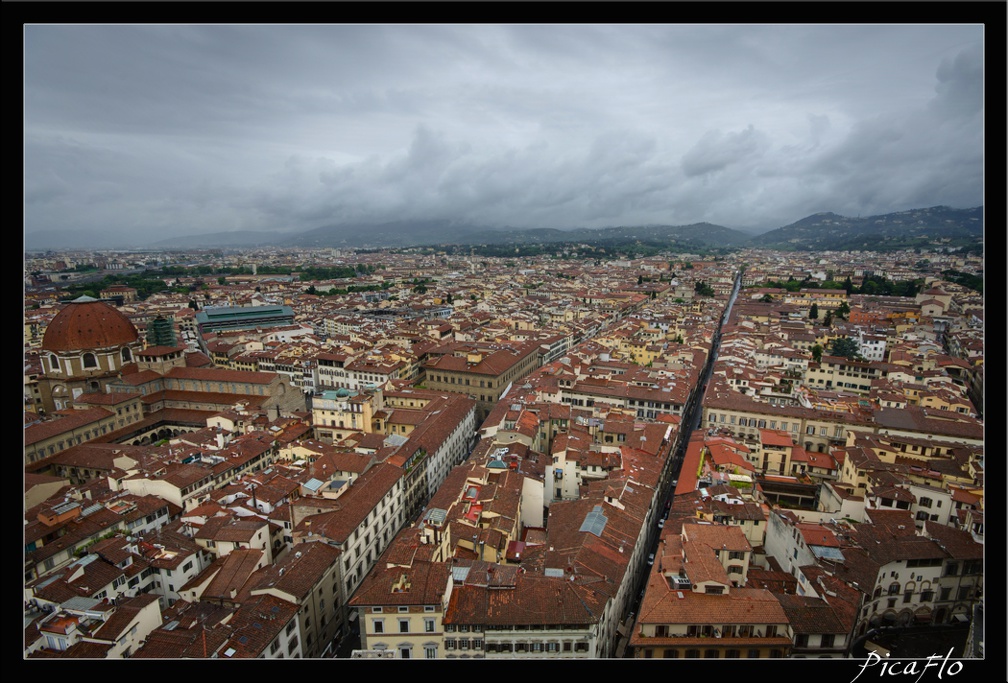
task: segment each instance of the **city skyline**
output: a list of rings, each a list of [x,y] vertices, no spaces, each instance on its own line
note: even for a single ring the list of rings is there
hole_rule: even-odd
[[[51,231],[115,235],[139,246],[168,238],[228,231],[300,232],[341,223],[448,220],[495,226],[562,228],[709,222],[741,230],[766,231],[823,210],[854,217],[936,205],[964,208],[983,205],[983,25],[684,25],[604,24],[228,25],[24,25],[25,237]]]

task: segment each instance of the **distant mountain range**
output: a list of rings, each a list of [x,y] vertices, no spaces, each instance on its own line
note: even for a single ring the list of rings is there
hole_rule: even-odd
[[[664,245],[675,251],[691,251],[718,248],[761,248],[798,251],[854,250],[881,251],[928,246],[975,247],[983,244],[983,208],[955,209],[944,205],[873,216],[852,218],[830,213],[818,213],[758,235],[714,224],[621,226],[599,229],[580,228],[567,230],[490,228],[456,221],[406,221],[378,224],[352,224],[332,225],[297,233],[269,232],[224,232],[163,239],[142,244],[124,240],[111,233],[90,233],[77,231],[45,232],[26,236],[25,250],[138,248],[142,249],[294,247],[309,248],[369,248],[450,245],[481,245],[587,243],[598,246],[633,243]]]
[[[791,224],[750,238],[749,246],[787,250],[850,250],[883,251],[904,248],[922,247],[931,244],[945,244],[949,246],[971,246],[983,240],[983,208],[960,209],[938,206],[873,216],[852,218],[830,213],[818,213]]]

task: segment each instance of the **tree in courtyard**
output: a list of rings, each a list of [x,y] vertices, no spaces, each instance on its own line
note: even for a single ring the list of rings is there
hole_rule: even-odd
[[[811,351],[813,358],[813,360],[817,363],[821,362],[823,352],[823,348],[820,344],[816,344],[811,347]]]
[[[809,313],[809,319],[816,320],[819,316],[819,312],[817,303],[812,303]]]
[[[842,357],[852,360],[861,359],[859,350],[859,346],[856,340],[846,337],[840,337],[833,340],[830,346],[830,353],[835,356]]]
[[[713,296],[715,293],[714,289],[703,281],[701,280],[696,280],[694,287],[695,293],[696,293],[702,296]]]

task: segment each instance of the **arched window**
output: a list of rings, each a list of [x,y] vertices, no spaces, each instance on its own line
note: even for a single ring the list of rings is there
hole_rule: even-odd
[[[132,356],[131,351],[128,347],[122,349],[121,353],[121,357],[123,362],[127,363],[132,361]]]
[[[50,371],[56,373],[61,372],[61,369],[59,359],[55,354],[50,354],[48,357],[48,362],[50,367]]]
[[[97,358],[94,353],[87,352],[83,354],[82,361],[84,368],[96,368],[98,365]]]

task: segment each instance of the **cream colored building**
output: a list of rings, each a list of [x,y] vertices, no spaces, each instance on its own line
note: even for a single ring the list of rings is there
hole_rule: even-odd
[[[389,564],[370,573],[351,600],[350,606],[355,609],[360,621],[361,648],[353,657],[382,656],[378,653],[391,653],[394,659],[445,659],[445,654],[443,617],[452,591],[452,568],[448,563],[418,561],[408,566]]]

